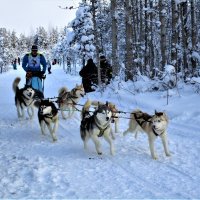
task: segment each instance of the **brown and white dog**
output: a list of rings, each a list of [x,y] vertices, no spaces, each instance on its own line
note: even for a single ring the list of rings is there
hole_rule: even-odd
[[[76,105],[85,94],[84,88],[82,84],[81,85],[77,85],[70,91],[65,87],[60,88],[58,92],[58,104],[59,108],[61,111],[62,118],[65,119],[72,117],[73,114],[75,109],[76,109]],[[65,110],[68,114],[66,117],[65,112]]]
[[[128,132],[132,132],[135,133],[135,138],[137,138],[137,133],[140,132],[145,132],[148,136],[149,146],[152,158],[155,159],[157,159],[158,158],[155,151],[154,144],[155,139],[159,136],[161,138],[164,149],[166,156],[170,156],[170,153],[168,148],[167,133],[168,118],[165,112],[156,112],[156,110],[154,115],[150,115],[141,111],[142,110],[136,110],[132,112],[130,116],[129,126],[127,130],[123,133],[124,137]]]

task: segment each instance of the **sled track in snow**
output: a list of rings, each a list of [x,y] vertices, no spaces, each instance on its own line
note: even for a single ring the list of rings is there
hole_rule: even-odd
[[[126,178],[133,182],[134,179],[134,183],[136,183],[139,187],[144,188],[145,188],[145,193],[147,192],[151,194],[151,197],[157,198],[156,197],[154,194],[156,189],[156,193],[160,194],[160,191],[165,192],[167,194],[171,188],[163,187],[162,185],[156,184],[149,180],[145,179],[141,176],[140,176],[135,173],[136,174],[132,174],[134,173],[129,167],[128,169],[128,164],[126,169],[121,163],[117,161],[112,159],[106,158],[106,162],[107,161],[111,162],[111,164],[116,166],[116,168],[120,168],[126,174]],[[183,192],[181,192],[183,193],[179,195],[181,195],[180,198],[189,198],[188,194]],[[150,186],[155,189],[153,189],[154,193],[152,193],[152,189],[146,189]],[[177,172],[174,168],[169,167],[171,171],[171,169],[175,170]],[[182,172],[180,172],[178,171],[180,173]]]

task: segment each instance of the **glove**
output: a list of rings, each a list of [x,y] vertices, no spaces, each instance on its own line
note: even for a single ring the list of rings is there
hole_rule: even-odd
[[[42,74],[41,77],[43,79],[47,78],[46,77],[46,74]]]

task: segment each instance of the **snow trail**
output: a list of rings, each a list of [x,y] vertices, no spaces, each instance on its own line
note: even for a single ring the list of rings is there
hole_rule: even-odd
[[[112,199],[117,198],[121,199],[148,198],[152,199],[159,198],[191,199],[200,197],[200,165],[199,167],[200,159],[199,155],[200,149],[200,130],[199,125],[200,111],[198,107],[199,96],[187,88],[180,91],[182,97],[172,96],[168,107],[162,92],[137,94],[133,95],[123,90],[119,90],[114,93],[112,87],[107,89],[103,95],[97,92],[87,94],[80,102],[81,105],[88,99],[115,102],[119,109],[130,112],[134,109],[138,107],[147,112],[152,113],[155,109],[164,110],[168,113],[170,120],[168,131],[169,139],[169,148],[172,155],[169,159],[164,155],[164,151],[159,137],[155,142],[156,150],[158,154],[158,160],[152,160],[149,152],[148,141],[146,134],[139,134],[137,141],[131,133],[124,138],[122,132],[128,127],[128,119],[120,119],[119,123],[120,133],[116,133],[116,138],[114,141],[116,152],[115,156],[111,156],[109,150],[109,145],[102,138],[102,147],[103,155],[99,156],[96,154],[94,145],[90,140],[88,150],[84,151],[79,129],[80,123],[80,113],[76,112],[73,118],[64,121],[60,114],[59,127],[57,132],[58,142],[53,142],[49,133],[43,136],[41,133],[37,117],[37,109],[35,109],[35,115],[33,120],[18,120],[16,109],[14,103],[14,94],[12,90],[12,82],[17,75],[21,77],[20,87],[23,87],[25,80],[25,73],[18,67],[17,71],[11,70],[8,72],[0,75],[0,167],[1,171],[0,178],[0,198],[11,198],[42,199],[40,198],[71,199],[85,198],[94,199]],[[81,82],[80,76],[72,76],[65,74],[60,66],[54,66],[51,75],[47,75],[45,82],[45,97],[56,97],[60,87],[67,86],[69,90]],[[187,97],[189,92],[192,97]],[[188,108],[184,105],[191,104]]]

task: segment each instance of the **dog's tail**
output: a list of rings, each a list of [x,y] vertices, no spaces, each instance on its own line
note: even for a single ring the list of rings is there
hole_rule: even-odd
[[[67,87],[63,87],[59,89],[58,93],[58,97],[62,97],[64,94],[68,92],[68,88]]]
[[[16,93],[17,89],[18,91],[19,89],[18,85],[21,80],[21,78],[20,77],[16,77],[14,81],[13,80],[13,84],[12,87],[14,92]]]
[[[82,120],[85,116],[86,115],[90,112],[89,111],[90,108],[92,104],[93,106],[92,102],[94,101],[87,100],[82,109],[81,116]]]
[[[102,104],[103,106],[103,102],[95,101],[96,100],[92,101],[91,100],[91,105],[92,105],[96,107],[97,107],[97,106]]]

